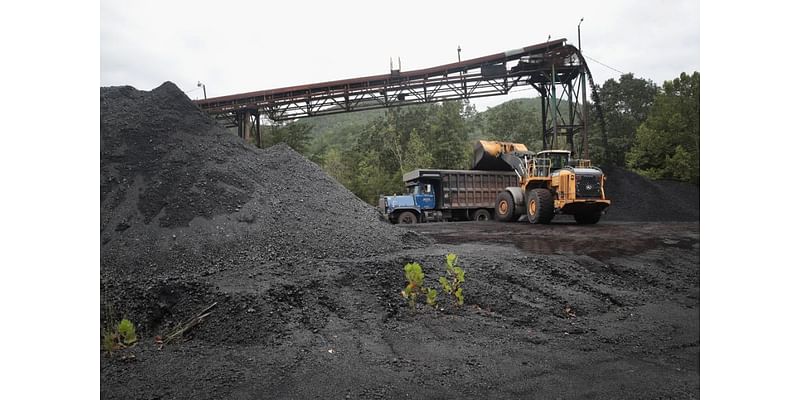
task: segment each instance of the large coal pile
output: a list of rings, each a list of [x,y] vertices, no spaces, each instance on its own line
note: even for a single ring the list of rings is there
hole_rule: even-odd
[[[603,171],[607,175],[607,179],[605,188],[607,197],[611,199],[612,204],[603,219],[617,221],[698,221],[700,217],[700,190],[699,186],[683,182],[663,180],[652,180],[630,171],[615,167],[603,167]]]
[[[224,264],[263,263],[299,258],[357,257],[384,253],[421,242],[419,237],[380,221],[376,210],[363,202],[314,164],[285,145],[260,150],[246,144],[217,125],[172,83],[168,82],[149,92],[139,91],[131,87],[101,87],[101,261],[104,275],[146,276],[182,273],[197,274]]]

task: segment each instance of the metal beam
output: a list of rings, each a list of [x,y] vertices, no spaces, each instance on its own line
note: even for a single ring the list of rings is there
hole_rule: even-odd
[[[564,62],[576,49],[561,39],[506,52],[426,69],[344,80],[218,97],[195,101],[199,106],[211,114],[227,119],[239,109],[255,109],[267,115],[271,120],[278,121],[387,107],[461,99],[468,99],[506,94],[521,82],[551,68],[542,62],[555,63],[558,79],[567,78],[577,69]],[[518,62],[516,66],[509,69],[506,64]]]
[[[573,137],[576,132],[582,131],[581,153],[587,155],[588,113],[586,98],[587,86],[584,80],[587,74],[594,91],[592,78],[584,59],[577,48],[566,43],[566,38],[505,52],[430,68],[405,72],[394,70],[387,74],[252,92],[194,101],[198,106],[228,126],[238,126],[240,136],[245,137],[244,115],[264,115],[273,122],[294,120],[308,117],[452,100],[463,100],[507,94],[516,87],[529,84],[536,88],[542,97],[543,147],[547,149],[559,145],[558,135],[565,135],[571,151],[575,152]],[[559,106],[566,96],[569,109],[565,117]],[[583,107],[576,107],[572,102],[583,98]]]

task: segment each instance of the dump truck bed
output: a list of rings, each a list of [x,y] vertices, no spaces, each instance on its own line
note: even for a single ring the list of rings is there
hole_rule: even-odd
[[[497,194],[508,186],[518,186],[518,177],[514,171],[486,171],[462,170],[418,169],[404,174],[403,179],[407,186],[418,184],[431,184],[436,194],[436,207],[442,209],[472,209],[481,208],[494,209]]]

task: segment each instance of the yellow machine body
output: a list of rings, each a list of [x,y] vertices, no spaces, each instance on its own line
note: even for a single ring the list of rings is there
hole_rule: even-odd
[[[599,177],[600,192],[598,197],[582,198],[577,195],[576,184],[576,173],[567,169],[561,169],[548,176],[532,176],[526,177],[520,179],[520,187],[526,192],[535,188],[548,188],[553,194],[553,200],[555,209],[567,214],[571,214],[585,208],[590,207],[604,209],[611,205],[611,200],[606,198],[605,193],[605,174]]]
[[[519,178],[519,187],[506,189],[507,195],[502,193],[498,195],[495,213],[502,220],[513,220],[517,214],[527,214],[531,223],[549,223],[554,214],[572,214],[579,223],[596,223],[602,213],[612,203],[605,195],[605,176],[601,170],[592,166],[590,160],[571,159],[569,150],[551,150],[534,153],[529,151],[524,144],[481,140],[476,143],[473,162],[473,169],[514,170]],[[512,200],[515,207],[509,207]]]

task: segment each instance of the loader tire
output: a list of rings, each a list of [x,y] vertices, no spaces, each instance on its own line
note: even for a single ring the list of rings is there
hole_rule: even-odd
[[[596,224],[600,219],[602,214],[599,212],[593,212],[589,213],[574,214],[574,218],[577,224],[583,225],[588,224]]]
[[[496,200],[495,211],[495,216],[498,221],[504,222],[508,222],[515,221],[517,216],[515,213],[515,205],[512,194],[506,191],[502,191],[498,196]]]
[[[418,222],[417,217],[414,213],[409,211],[404,211],[406,212],[403,212],[398,216],[397,220],[399,224],[414,224]]]
[[[549,224],[554,216],[554,203],[552,195],[549,190],[541,188],[529,190],[526,197],[526,212],[529,222],[533,224]]]

